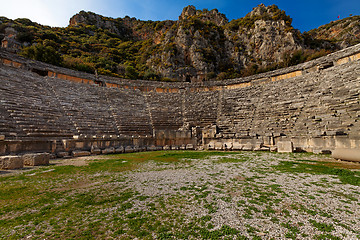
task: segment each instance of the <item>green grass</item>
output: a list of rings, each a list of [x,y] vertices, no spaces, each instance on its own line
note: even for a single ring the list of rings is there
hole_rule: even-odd
[[[360,172],[357,172],[346,169],[334,168],[335,167],[326,166],[326,163],[322,163],[320,162],[312,164],[303,163],[287,161],[281,161],[279,165],[273,167],[281,172],[298,173],[305,173],[323,175],[333,175],[338,177],[341,182],[345,184],[349,184],[357,186],[360,186]]]
[[[212,156],[225,156],[225,152],[201,152],[179,151],[169,152],[161,151],[107,156],[110,158],[87,161],[89,165],[81,166],[49,166],[12,176],[0,177],[0,238],[15,239],[26,237],[26,235],[43,236],[50,238],[60,238],[93,239],[89,236],[103,236],[106,231],[103,226],[94,226],[91,214],[99,216],[98,212],[115,206],[119,213],[132,210],[134,206],[133,200],[145,201],[150,197],[140,195],[130,189],[124,189],[120,185],[126,185],[126,180],[120,175],[110,175],[106,173],[116,173],[120,174],[138,169],[145,163],[151,161],[162,163],[176,164],[181,162],[185,163],[193,159],[202,159]],[[151,228],[154,232],[157,227],[149,226],[150,230],[138,231],[139,227],[143,226],[150,219],[140,218],[136,215],[129,214],[126,224],[129,228],[127,230],[122,227],[118,229],[113,229],[114,235],[124,232],[130,233],[137,237],[144,237],[149,236]],[[197,198],[205,198],[210,192],[206,191],[206,185],[199,188],[192,188],[198,194]],[[22,225],[28,225],[23,231],[15,232],[11,235],[8,230]],[[210,235],[223,235],[223,231],[213,231]],[[112,222],[110,217],[104,217],[104,222]],[[111,182],[116,182],[119,186],[111,188]],[[35,230],[39,229],[52,229],[50,232]],[[155,203],[153,210],[162,209]],[[161,236],[166,237],[168,233],[160,232]],[[217,210],[213,207],[209,207],[211,212]],[[75,221],[78,227],[73,229]],[[119,220],[124,226],[124,219]]]
[[[316,235],[314,239],[321,240],[341,240],[342,238],[335,236],[334,236],[330,234],[322,234],[320,235]]]
[[[161,152],[156,152],[157,154],[156,158],[153,160],[168,162],[176,161],[180,161],[182,159],[204,159],[211,156],[225,156],[229,155],[238,154],[238,152],[223,152],[203,151],[181,151],[165,152],[159,151]]]
[[[305,235],[301,230],[300,224],[294,224],[290,220],[294,211],[308,219],[315,215],[327,218],[326,223],[309,220],[308,225],[315,229],[322,231],[323,235],[313,236],[319,239],[337,239],[334,232],[335,226],[341,226],[355,235],[359,235],[355,228],[351,229],[333,217],[338,211],[323,211],[316,206],[303,203],[302,200],[311,201],[313,197],[304,189],[300,190],[292,189],[291,194],[302,193],[295,199],[289,197],[286,187],[274,181],[266,181],[265,174],[305,173],[331,175],[354,184],[359,176],[358,172],[334,167],[323,163],[298,161],[293,162],[283,161],[289,158],[293,160],[299,159],[298,155],[266,153],[262,154],[231,152],[160,151],[113,155],[95,160],[88,160],[85,166],[47,166],[17,174],[0,176],[0,239],[23,239],[30,235],[34,239],[134,239],[227,239],[260,239],[261,228],[248,222],[268,221],[285,230],[281,238],[295,239]],[[331,189],[331,183],[323,178],[320,185],[316,182],[308,185],[324,188],[322,193],[341,201],[343,211],[350,215],[357,214],[348,210],[348,205],[359,204],[358,192],[337,192]],[[182,184],[175,182],[168,185],[147,178],[148,174],[158,173],[160,176],[171,177],[172,172],[177,170],[186,171],[188,175]],[[241,222],[238,227],[218,220],[226,217],[223,213],[224,207],[235,211]],[[273,161],[278,158],[279,165],[265,169],[263,165],[270,156]],[[149,191],[141,192],[145,187],[149,187]],[[249,171],[239,170],[238,166]],[[169,170],[164,174],[159,171]],[[306,160],[306,154],[301,159]],[[359,224],[355,221],[353,225]]]
[[[333,225],[334,224],[329,224],[318,222],[314,220],[310,219],[309,222],[315,227],[319,230],[323,232],[331,232],[335,229]]]
[[[281,223],[281,227],[282,226],[288,229],[289,230],[287,234],[285,236],[288,238],[295,239],[297,238],[297,234],[300,232],[297,226],[294,225],[288,222],[289,223]]]
[[[249,156],[245,156],[242,154],[236,154],[236,155],[229,157],[222,157],[218,160],[216,161],[219,163],[240,163],[245,162],[251,159]]]

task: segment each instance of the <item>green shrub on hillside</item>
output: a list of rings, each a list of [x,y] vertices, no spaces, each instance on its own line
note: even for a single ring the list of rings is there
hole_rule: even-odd
[[[23,48],[23,49],[20,53],[20,55],[28,58],[36,60],[55,65],[61,65],[63,61],[62,55],[51,46],[46,46],[41,44],[37,44],[32,46]]]

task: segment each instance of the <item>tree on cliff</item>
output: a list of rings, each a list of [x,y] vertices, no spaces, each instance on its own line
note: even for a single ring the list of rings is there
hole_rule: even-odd
[[[48,46],[41,44],[36,44],[38,45],[33,45],[29,47],[25,47],[20,53],[20,55],[24,56],[24,57],[44,62],[55,65],[61,65],[63,61],[63,59],[60,53],[55,50],[52,46]]]

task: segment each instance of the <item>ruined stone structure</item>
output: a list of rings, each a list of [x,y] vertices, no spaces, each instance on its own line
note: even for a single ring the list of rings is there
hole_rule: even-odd
[[[148,150],[171,149],[246,150],[270,150],[289,151],[330,152],[336,149],[356,149],[360,147],[360,44],[309,62],[288,68],[244,78],[223,81],[195,83],[176,82],[172,83],[151,81],[127,80],[102,76],[98,78],[94,75],[69,70],[22,58],[5,51],[0,51],[0,155],[19,154],[45,152],[64,157],[69,155],[80,156],[89,154],[130,152]]]

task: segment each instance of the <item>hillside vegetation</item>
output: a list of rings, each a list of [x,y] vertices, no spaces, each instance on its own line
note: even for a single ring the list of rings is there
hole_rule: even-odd
[[[97,70],[99,74],[110,75],[123,78],[171,81],[225,79],[251,75],[256,73],[268,71],[301,63],[360,42],[360,31],[359,16],[343,19],[304,33],[293,28],[291,17],[275,5],[269,6],[259,5],[243,18],[230,21],[215,9],[210,11],[206,9],[198,10],[192,6],[185,7],[178,21],[144,21],[128,17],[115,19],[98,15],[94,13],[82,11],[71,18],[68,28],[54,28],[38,24],[26,19],[11,20],[4,17],[0,17],[0,39],[9,43],[6,47],[25,57],[81,71],[93,73]]]

